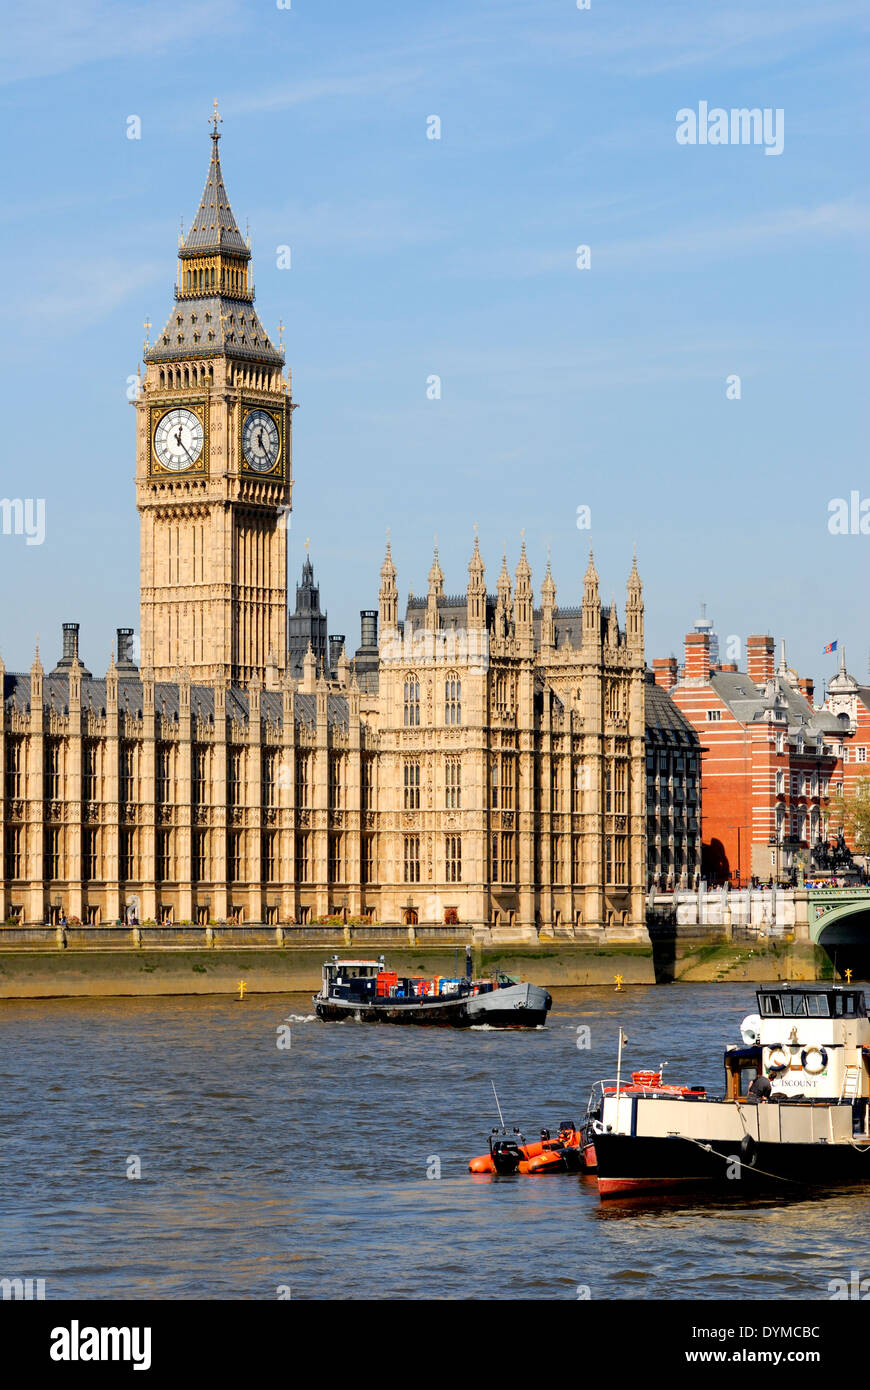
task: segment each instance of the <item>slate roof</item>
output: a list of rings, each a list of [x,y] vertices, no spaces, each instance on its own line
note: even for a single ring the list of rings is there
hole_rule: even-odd
[[[31,706],[31,678],[29,673],[6,672],[3,681],[3,697],[6,710],[25,713]],[[66,677],[44,676],[43,681],[43,708],[67,714],[69,706],[69,683]],[[126,678],[118,682],[119,710],[141,718],[143,707],[143,690],[141,679]],[[103,715],[106,708],[106,679],[83,678],[81,682],[81,709]],[[155,682],[155,713],[177,719],[179,711],[179,686],[172,682]],[[214,689],[209,686],[190,685],[191,716],[210,721],[214,719]],[[226,693],[227,719],[242,723],[249,720],[249,699],[247,690],[232,686]],[[349,720],[347,699],[343,694],[327,693],[327,719],[330,726],[347,729]],[[280,726],[283,721],[283,691],[261,691],[261,715]],[[317,716],[317,695],[296,692],[295,697],[295,717],[298,722],[315,725]]]
[[[780,676],[775,676],[761,689],[745,673],[714,670],[710,677],[710,685],[741,723],[748,724],[762,718],[777,696],[784,702],[784,710],[790,732],[803,732],[806,737],[814,737],[819,734],[842,733],[843,725],[836,716],[825,710],[815,710],[801,692]]]
[[[656,683],[652,671],[647,669],[645,673],[644,698],[645,725],[647,736],[660,740],[663,734],[666,741],[688,742],[700,747],[700,739],[694,727],[673,701],[667,691]]]
[[[213,147],[207,178],[201,201],[192,225],[188,232],[180,252],[182,258],[218,250],[225,250],[249,259],[250,253],[236,223],[224,184],[218,150],[219,134],[212,135]]]
[[[205,294],[196,297],[177,300],[164,328],[145,354],[145,361],[156,362],[174,359],[181,354],[191,357],[210,357],[218,354],[279,365],[284,363],[284,353],[273,346],[251,302],[218,294]]]

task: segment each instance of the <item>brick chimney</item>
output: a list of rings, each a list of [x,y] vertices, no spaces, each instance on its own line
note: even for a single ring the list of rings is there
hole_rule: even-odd
[[[685,636],[685,680],[708,684],[710,676],[710,638],[708,633],[699,633],[693,631]]]
[[[769,635],[754,635],[747,638],[747,673],[750,679],[757,685],[763,685],[766,681],[774,676],[774,638]]]
[[[735,673],[738,671],[738,667],[736,663],[725,663],[720,665],[719,670],[726,673]]]
[[[800,692],[812,707],[814,698],[814,680],[809,677],[803,676],[798,679],[797,685]]]
[[[677,660],[674,656],[665,658],[655,658],[653,662],[654,682],[668,692],[677,684]]]

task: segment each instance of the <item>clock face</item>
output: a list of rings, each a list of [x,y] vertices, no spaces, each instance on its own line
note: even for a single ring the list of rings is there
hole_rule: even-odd
[[[194,412],[183,408],[174,408],[161,417],[154,434],[154,449],[158,459],[165,468],[177,472],[183,471],[195,465],[202,452],[204,437],[202,422]]]
[[[280,437],[278,428],[272,416],[263,409],[249,411],[244,420],[242,435],[242,445],[245,461],[251,469],[263,473],[271,471],[277,461],[280,450]]]

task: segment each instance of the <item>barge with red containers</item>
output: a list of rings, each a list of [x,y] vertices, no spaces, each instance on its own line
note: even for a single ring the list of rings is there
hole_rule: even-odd
[[[464,976],[410,977],[387,970],[382,956],[377,961],[334,957],[323,965],[321,991],[312,999],[317,1016],[326,1021],[339,1021],[351,1018],[366,1022],[434,1024],[457,1027],[489,1026],[527,1029],[543,1026],[553,999],[547,990],[499,972],[486,979],[473,979],[469,952]]]

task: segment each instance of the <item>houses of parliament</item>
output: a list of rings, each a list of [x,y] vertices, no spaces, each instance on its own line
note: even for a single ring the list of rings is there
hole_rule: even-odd
[[[206,185],[194,221],[179,247],[174,301],[164,329],[147,348],[136,406],[136,490],[141,542],[140,664],[133,660],[133,629],[121,628],[104,676],[85,668],[77,623],[64,623],[62,654],[53,669],[44,670],[38,649],[28,674],[3,670],[0,922],[314,923],[327,918],[409,926],[448,923],[490,927],[495,939],[529,940],[544,932],[575,936],[643,932],[648,871],[646,776],[644,605],[636,564],[628,577],[623,626],[614,605],[603,606],[591,554],[576,607],[559,607],[549,563],[536,601],[524,543],[513,574],[504,559],[492,593],[476,538],[463,592],[448,594],[436,549],[425,597],[410,598],[400,614],[398,576],[387,544],[376,609],[364,611],[361,646],[352,656],[327,636],[308,559],[293,614],[287,615],[287,530],[291,500],[292,380],[255,311],[249,243],[240,234],[223,183],[216,116]]]

